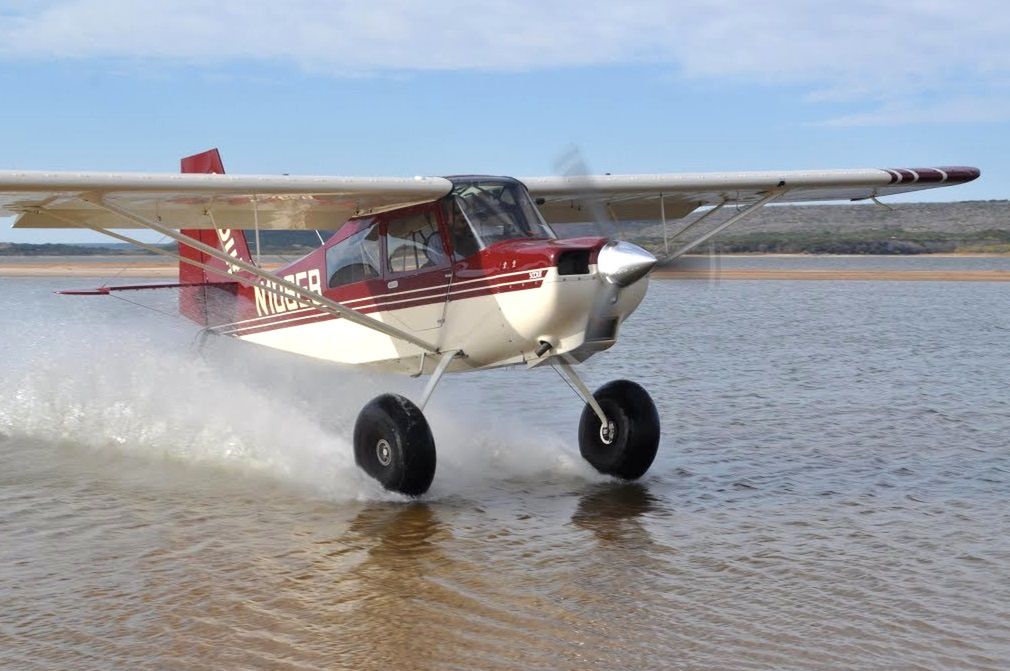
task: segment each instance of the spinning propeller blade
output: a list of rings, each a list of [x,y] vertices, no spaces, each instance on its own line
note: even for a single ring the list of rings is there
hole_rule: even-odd
[[[594,186],[592,179],[592,173],[582,152],[577,146],[572,145],[561,154],[555,162],[555,169],[561,176],[582,178],[584,185],[583,191],[573,199],[580,203],[581,209],[589,214],[589,223],[595,223],[598,235],[608,237],[623,237],[619,224],[610,215],[605,205],[605,200]]]
[[[580,149],[573,145],[561,154],[555,162],[555,168],[562,176],[583,178],[584,190],[574,199],[580,203],[581,209],[589,214],[598,234],[612,239],[600,250],[597,263],[598,270],[606,281],[606,288],[597,294],[592,311],[592,328],[608,329],[608,324],[619,316],[615,307],[622,289],[634,283],[651,272],[657,262],[656,257],[645,249],[624,240],[623,231],[606,205],[606,196],[594,187],[591,177],[592,173]]]

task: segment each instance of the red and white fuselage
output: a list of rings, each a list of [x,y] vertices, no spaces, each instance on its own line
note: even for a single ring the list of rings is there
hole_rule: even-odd
[[[637,307],[645,294],[648,272],[656,258],[634,245],[593,236],[559,240],[544,222],[522,183],[512,179],[475,176],[455,178],[453,192],[440,200],[346,221],[321,248],[274,272],[274,276],[430,344],[429,352],[459,351],[449,370],[468,370],[518,364],[536,365],[563,355],[567,361],[580,361],[614,344],[620,323]],[[181,255],[214,264],[225,272],[211,273],[182,264],[180,281],[203,285],[182,290],[181,312],[215,332],[284,351],[340,363],[364,364],[407,373],[427,372],[437,363],[417,345],[323,310],[264,278],[255,279],[233,264],[200,257],[197,250],[183,248]],[[230,258],[245,262],[250,252],[241,230],[187,231],[188,235],[219,248]]]
[[[566,355],[579,361],[614,344],[619,325],[640,303],[648,286],[645,276],[616,293],[614,302],[605,301],[615,290],[599,272],[597,260],[606,239],[592,237],[563,240],[513,240],[498,242],[466,258],[442,267],[405,273],[390,273],[332,288],[327,285],[326,253],[332,243],[279,270],[276,274],[379,321],[417,335],[443,351],[460,350],[464,353],[449,366],[452,371],[544,362],[551,356]],[[215,332],[284,351],[344,364],[371,364],[382,369],[407,373],[428,372],[438,362],[429,357],[422,368],[422,352],[415,346],[286,297],[254,287],[237,287],[235,318],[209,327]],[[346,224],[353,230],[357,221]]]

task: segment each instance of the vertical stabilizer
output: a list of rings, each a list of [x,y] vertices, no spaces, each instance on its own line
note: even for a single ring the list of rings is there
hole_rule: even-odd
[[[235,282],[234,274],[241,271],[192,247],[179,243],[179,256],[185,259],[191,259],[210,266],[214,272],[180,261],[179,282],[185,284],[221,284],[222,286],[183,287],[180,291],[180,311],[182,315],[203,326],[226,322],[235,312],[239,289]],[[216,247],[233,257],[249,263],[253,262],[244,231],[236,229],[183,229],[180,233],[210,246]],[[181,160],[181,173],[225,174],[219,151],[215,148],[201,153],[186,157]]]
[[[181,159],[181,173],[187,173],[218,174],[224,174],[224,169],[220,154],[218,149],[214,148],[201,153],[186,157]]]

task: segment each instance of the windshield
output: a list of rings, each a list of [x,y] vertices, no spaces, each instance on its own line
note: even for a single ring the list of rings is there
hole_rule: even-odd
[[[482,248],[499,241],[519,238],[540,239],[557,237],[545,222],[523,186],[518,181],[495,179],[474,179],[465,181],[456,180],[452,193],[456,204],[475,234]]]

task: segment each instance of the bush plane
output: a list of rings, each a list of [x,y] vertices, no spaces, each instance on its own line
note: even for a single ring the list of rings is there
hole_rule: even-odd
[[[182,158],[182,174],[0,171],[0,214],[17,214],[15,228],[85,228],[179,261],[178,283],[99,288],[90,294],[168,286],[179,290],[179,312],[210,333],[327,361],[430,377],[416,403],[401,395],[382,394],[365,405],[354,424],[353,446],[356,463],[389,490],[416,497],[428,490],[436,470],[435,440],[422,411],[445,373],[513,366],[554,366],[585,403],[577,432],[581,455],[598,471],[622,479],[639,479],[653,463],[660,440],[660,419],[649,393],[633,381],[615,380],[590,393],[573,366],[615,345],[622,324],[643,300],[657,256],[631,242],[599,236],[560,238],[551,225],[598,220],[663,222],[695,216],[672,237],[679,245],[666,258],[679,257],[770,203],[866,199],[968,182],[980,176],[977,168],[963,167],[530,177],[471,175],[399,178],[226,175],[217,149]],[[260,230],[332,231],[316,250],[274,271],[257,263]],[[153,230],[178,243],[175,249],[149,244],[125,234],[124,229]],[[728,205],[737,212],[700,235],[698,225]],[[257,256],[253,256],[248,235],[254,236]]]

